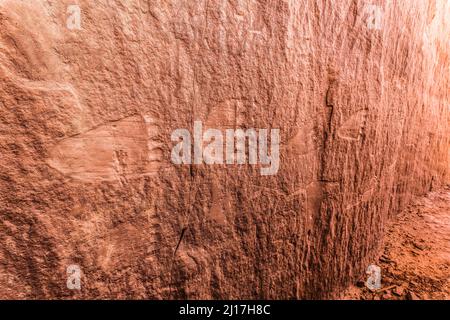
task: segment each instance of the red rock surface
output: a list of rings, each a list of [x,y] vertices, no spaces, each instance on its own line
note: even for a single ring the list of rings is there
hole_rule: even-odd
[[[373,23],[366,1],[267,0],[201,1],[180,0],[158,1],[76,1],[81,9],[81,30],[67,28],[68,8],[75,1],[35,1],[3,0],[0,9],[0,298],[333,298],[359,276],[379,253],[386,223],[413,198],[449,181],[450,112],[449,99],[450,5],[446,0],[414,1],[372,1],[383,15],[379,26]],[[213,128],[279,128],[281,133],[280,168],[275,176],[263,176],[251,165],[174,165],[170,162],[171,132],[178,128],[191,128],[196,119]],[[66,268],[74,263],[82,269],[82,290],[68,290]]]
[[[377,263],[381,268],[382,286],[377,290],[370,290],[366,287],[351,286],[344,295],[343,299],[386,300],[408,300],[429,299],[450,300],[450,186],[445,189],[431,192],[425,197],[419,198],[395,219],[389,227],[384,240],[384,250]]]

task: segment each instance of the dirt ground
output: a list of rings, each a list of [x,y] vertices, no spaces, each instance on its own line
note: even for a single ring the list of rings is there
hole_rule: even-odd
[[[391,225],[385,238],[384,251],[377,264],[381,269],[382,280],[380,289],[372,291],[367,288],[363,279],[354,286],[350,287],[344,295],[344,299],[381,300],[409,300],[450,299],[450,185],[442,190],[430,192],[427,196],[418,199],[403,212]]]

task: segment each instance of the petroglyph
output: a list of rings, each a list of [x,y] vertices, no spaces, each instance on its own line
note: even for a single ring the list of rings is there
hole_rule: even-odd
[[[88,131],[63,140],[54,147],[47,162],[52,167],[69,177],[86,181],[116,180],[132,178],[147,175],[153,175],[157,173],[162,161],[162,153],[159,142],[155,139],[158,130],[155,120],[150,117],[132,116],[116,121],[110,122]]]
[[[434,189],[449,180],[448,37],[448,0],[384,2],[382,31],[367,27],[363,1],[263,1],[257,0],[183,1],[112,1],[0,0],[0,258],[0,298],[18,299],[328,299],[336,297],[377,254],[385,223],[416,195]],[[250,153],[250,134],[239,144],[226,143],[226,133],[252,130],[279,130],[279,151],[276,174],[263,176],[258,171],[267,166]],[[171,150],[179,141],[171,141],[171,133],[179,128],[195,134],[195,122],[203,124],[203,130],[181,150],[197,151],[197,163],[172,163]],[[67,265],[78,264],[84,273],[83,290],[69,293],[65,285]],[[211,161],[228,146],[233,155],[244,154],[243,161]],[[67,25],[71,12],[80,13],[80,29]],[[68,6],[79,6],[79,10],[68,11]]]
[[[358,140],[362,133],[363,128],[364,128],[367,116],[367,111],[363,110],[355,113],[340,126],[337,131],[338,136],[342,139],[351,140]]]
[[[218,223],[223,225],[227,223],[226,216],[224,210],[224,197],[227,197],[226,196],[221,189],[217,183],[218,182],[212,182],[211,189],[212,196],[210,209],[209,214],[210,212],[210,217]]]
[[[245,111],[244,106],[242,100],[234,99],[230,99],[224,101],[216,106],[212,107],[207,114],[206,117],[205,127],[211,128],[226,129],[243,128],[245,121]]]
[[[293,153],[300,156],[307,155],[318,150],[317,141],[317,137],[311,125],[303,125],[298,128],[298,130],[290,140],[289,140],[287,145],[292,148]]]

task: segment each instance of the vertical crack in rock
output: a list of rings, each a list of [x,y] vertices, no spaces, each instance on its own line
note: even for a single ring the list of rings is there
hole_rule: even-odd
[[[367,1],[264,0],[214,1],[79,1],[81,28],[68,26],[70,0],[0,1],[0,292],[0,298],[54,298],[249,299],[334,298],[377,258],[387,223],[412,200],[431,189],[438,189],[449,182],[450,115],[449,100],[449,1],[376,1],[368,7]],[[172,134],[175,129],[186,129],[193,135],[194,121],[201,121],[204,130],[280,129],[280,167],[275,175],[261,176],[259,164],[175,164],[171,162]],[[83,273],[82,290],[67,289],[67,266],[78,265]]]

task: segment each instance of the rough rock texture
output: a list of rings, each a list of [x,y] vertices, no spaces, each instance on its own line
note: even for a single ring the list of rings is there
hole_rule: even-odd
[[[332,298],[356,278],[377,255],[386,222],[416,196],[449,180],[450,110],[449,100],[450,4],[444,0],[373,1],[279,0],[156,1],[138,0],[55,0],[39,1],[1,0],[0,13],[0,298]],[[281,168],[275,176],[261,176],[257,167],[248,165],[174,165],[170,163],[171,133],[175,128],[191,128],[196,119],[213,128],[281,128]],[[68,290],[66,268],[75,263],[82,269],[82,290]],[[68,6],[76,2],[81,8],[81,30],[67,29]],[[374,28],[366,9],[369,3],[381,6],[383,16],[381,28]]]
[[[430,299],[437,300],[450,300],[450,185],[445,189],[431,192],[425,197],[416,200],[391,223],[384,238],[384,250],[376,265],[381,266],[382,286],[379,290],[370,290],[364,286],[350,286],[342,298],[347,299],[382,300]],[[357,284],[362,284],[367,280],[367,273]]]

